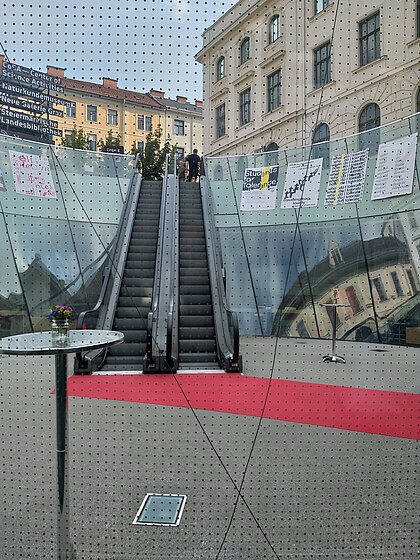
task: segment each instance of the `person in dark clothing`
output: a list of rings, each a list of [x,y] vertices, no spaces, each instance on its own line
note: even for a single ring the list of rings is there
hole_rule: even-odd
[[[195,181],[199,176],[200,157],[198,154],[198,150],[194,149],[192,154],[188,155],[186,159],[186,161],[188,165],[188,176],[187,181]]]

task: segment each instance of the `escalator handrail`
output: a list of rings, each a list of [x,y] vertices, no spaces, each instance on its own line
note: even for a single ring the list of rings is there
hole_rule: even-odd
[[[165,164],[165,168],[162,186],[161,201],[159,220],[159,234],[157,246],[155,268],[153,286],[153,290],[151,306],[147,316],[146,352],[148,362],[153,361],[153,341],[156,339],[154,331],[154,326],[156,323],[156,316],[158,312],[159,306],[160,283],[162,262],[163,262],[164,236],[164,230],[163,226],[165,219],[167,196],[168,164],[169,160],[167,154]]]
[[[170,280],[169,305],[167,319],[166,354],[166,365],[172,368],[176,368],[178,361],[178,345],[177,318],[178,314],[176,302],[175,300],[179,292],[179,281],[178,266],[179,236],[178,232],[179,228],[178,224],[177,215],[179,211],[179,179],[176,172],[177,159],[175,154],[173,163],[174,167],[173,171],[174,179],[174,190],[172,194],[172,214],[171,218],[172,230],[172,242],[170,254]],[[168,162],[168,170],[169,168],[169,160]]]
[[[211,205],[206,174],[203,172],[200,182],[202,197],[204,223],[206,232],[212,242],[208,244],[209,268],[213,268],[216,278],[218,295],[221,296],[218,298],[225,313],[226,318],[232,329],[232,335],[228,335],[225,328],[216,328],[217,346],[224,359],[225,363],[232,364],[235,368],[240,364],[239,345],[239,324],[236,312],[231,309],[227,303],[225,286],[223,278],[221,257]],[[205,172],[205,162],[203,162],[203,167]],[[212,290],[217,288],[211,285]]]

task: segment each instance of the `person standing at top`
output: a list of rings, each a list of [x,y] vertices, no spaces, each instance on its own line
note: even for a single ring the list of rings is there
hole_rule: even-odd
[[[200,157],[198,154],[198,150],[194,149],[192,154],[188,155],[186,159],[186,161],[188,165],[188,176],[187,181],[195,181],[199,176]]]

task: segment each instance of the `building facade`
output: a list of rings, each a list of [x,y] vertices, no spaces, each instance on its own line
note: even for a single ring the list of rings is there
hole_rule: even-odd
[[[380,0],[356,2],[340,2],[336,0],[305,0],[293,2],[284,0],[241,0],[203,33],[203,49],[195,57],[203,65],[204,83],[204,125],[206,132],[204,153],[209,156],[252,153],[311,144],[345,136],[373,128],[420,111],[420,0]]]
[[[104,141],[110,132],[113,138],[119,137],[125,153],[129,153],[133,147],[141,147],[144,143],[148,133],[155,131],[160,124],[162,131],[162,144],[166,141],[175,146],[181,157],[197,148],[202,154],[203,144],[203,101],[189,102],[186,97],[178,96],[176,100],[167,99],[164,92],[153,89],[149,92],[143,93],[119,88],[117,80],[104,77],[101,84],[77,80],[66,77],[64,69],[48,65],[46,74],[15,65],[10,72],[3,72],[4,57],[0,55],[1,78],[6,87],[10,86],[21,85],[18,80],[22,80],[33,73],[41,75],[45,84],[49,78],[57,89],[59,97],[68,105],[49,105],[54,108],[48,118],[45,112],[40,121],[48,125],[48,119],[53,122],[52,130],[60,133],[53,136],[54,143],[60,145],[63,138],[69,137],[74,129],[82,129],[87,136],[90,150],[97,150]],[[8,98],[14,108],[25,92],[10,93]],[[48,141],[52,136],[41,135],[38,141]],[[3,97],[0,102],[7,108],[7,99]],[[13,130],[13,134],[19,135],[19,130]],[[33,89],[26,92],[33,96]],[[63,116],[56,114],[62,112]]]

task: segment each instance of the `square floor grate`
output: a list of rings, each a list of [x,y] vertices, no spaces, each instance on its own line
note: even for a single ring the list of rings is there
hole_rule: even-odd
[[[167,494],[154,494],[148,493],[145,497],[142,504],[135,517],[133,524],[161,525],[168,526],[175,526],[179,525],[185,504],[186,500],[186,495]]]

